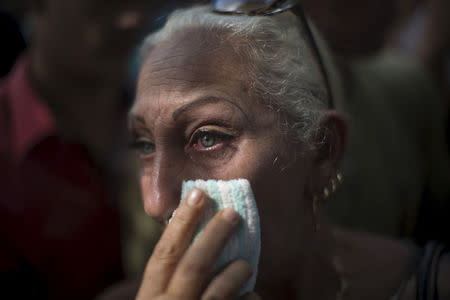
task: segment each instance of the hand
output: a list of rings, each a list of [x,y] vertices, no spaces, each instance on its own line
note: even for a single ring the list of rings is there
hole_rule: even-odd
[[[190,245],[199,219],[206,206],[208,199],[204,193],[197,189],[190,192],[186,198],[180,205],[175,216],[165,230],[156,246],[152,255],[148,261],[141,285],[136,300],[143,300],[156,299],[160,300],[191,299],[229,299],[237,296],[238,291],[250,277],[252,272],[248,263],[239,260],[231,263],[220,273],[210,280],[209,276],[213,266],[229,237],[240,221],[240,217],[234,210],[228,209],[219,212],[212,218],[203,231],[200,237]],[[254,293],[247,297],[255,297]]]

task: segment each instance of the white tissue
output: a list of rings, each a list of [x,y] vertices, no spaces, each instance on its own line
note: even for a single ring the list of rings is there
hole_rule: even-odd
[[[231,208],[240,214],[242,219],[239,228],[235,230],[225,247],[220,257],[213,267],[213,275],[221,270],[231,262],[238,259],[243,259],[249,263],[253,272],[252,276],[240,291],[240,295],[253,291],[256,281],[261,244],[259,214],[251,187],[249,181],[244,179],[237,179],[228,181],[216,180],[203,180],[187,181],[183,182],[181,199],[184,199],[189,191],[194,188],[198,188],[206,192],[213,201],[207,208],[202,216],[197,233],[196,238],[201,234],[202,230],[217,211],[227,208]]]

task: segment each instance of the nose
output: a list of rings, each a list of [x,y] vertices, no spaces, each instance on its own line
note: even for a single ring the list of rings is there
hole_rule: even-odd
[[[147,214],[161,223],[164,223],[167,219],[171,217],[172,213],[177,207],[179,205],[182,179],[184,176],[180,169],[180,165],[176,160],[176,155],[171,155],[168,153],[156,152],[151,166],[143,170],[141,177],[141,187],[144,203],[144,207]]]

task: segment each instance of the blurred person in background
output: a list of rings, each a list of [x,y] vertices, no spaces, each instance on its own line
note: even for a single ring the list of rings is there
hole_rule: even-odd
[[[349,139],[348,154],[343,164],[343,173],[347,179],[329,202],[330,214],[338,223],[347,227],[398,237],[413,238],[420,242],[431,239],[438,239],[450,244],[447,220],[449,212],[450,166],[445,140],[445,109],[437,84],[429,70],[417,57],[409,57],[398,51],[384,47],[400,14],[403,1],[391,1],[321,0],[304,2],[307,10],[331,48],[339,66],[339,75],[344,83],[343,90],[346,96],[337,107],[349,120]],[[425,224],[431,219],[440,220],[433,227]]]
[[[123,276],[120,234],[119,199],[124,193],[126,126],[125,119],[129,101],[123,96],[123,83],[130,50],[133,48],[151,7],[150,1],[86,1],[33,0],[28,2],[33,28],[29,50],[17,60],[9,75],[0,84],[0,224],[0,273],[1,299],[90,299],[100,291]]]
[[[439,85],[444,94],[446,105],[450,105],[450,2],[445,0],[402,0],[400,7],[400,17],[388,41],[389,46],[397,48],[408,55],[418,58],[423,65],[427,67]]]
[[[446,140],[448,153],[450,153],[450,40],[450,1],[442,0],[401,0],[400,11],[402,16],[388,39],[388,46],[396,48],[402,53],[416,59],[426,68],[437,84],[441,92],[443,103],[443,111],[446,112]],[[420,223],[417,230],[417,237],[421,241],[431,238],[444,240],[450,245],[449,219],[450,220],[450,201],[447,197],[447,201],[435,202],[437,201],[424,201],[422,205],[422,211],[419,221]]]

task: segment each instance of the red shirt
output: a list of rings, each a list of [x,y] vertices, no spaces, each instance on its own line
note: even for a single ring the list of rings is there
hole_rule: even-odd
[[[32,299],[89,299],[122,276],[118,210],[111,186],[94,163],[83,146],[69,142],[58,136],[53,115],[31,86],[28,76],[26,59],[20,59],[10,74],[0,85],[0,285],[4,285],[0,291],[0,299],[5,297],[5,289],[12,292],[15,300],[19,294]]]

